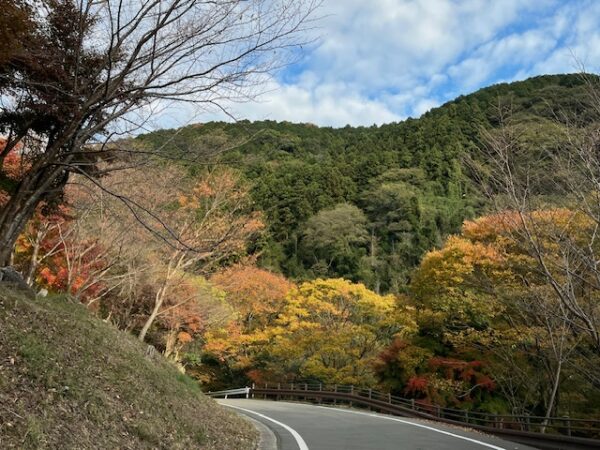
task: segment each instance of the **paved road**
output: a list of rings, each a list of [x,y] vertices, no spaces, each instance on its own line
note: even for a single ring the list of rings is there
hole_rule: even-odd
[[[529,450],[533,448],[455,427],[443,426],[427,421],[389,416],[354,410],[285,402],[242,399],[218,400],[222,404],[263,423],[275,433],[280,450],[438,450],[479,450],[483,449],[502,450]]]

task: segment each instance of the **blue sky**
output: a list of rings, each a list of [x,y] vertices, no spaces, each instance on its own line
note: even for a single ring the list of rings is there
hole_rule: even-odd
[[[426,111],[458,96],[498,82],[520,80],[539,74],[577,72],[583,65],[588,72],[600,72],[600,0],[325,0],[322,9],[318,44],[305,50],[300,60],[269,79],[264,93],[257,102],[230,105],[230,109],[237,118],[255,120],[272,119],[332,126],[381,124],[419,116]],[[225,119],[215,113],[207,113],[191,121]]]

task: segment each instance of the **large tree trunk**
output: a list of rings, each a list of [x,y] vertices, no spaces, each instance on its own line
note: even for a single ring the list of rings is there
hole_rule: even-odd
[[[0,211],[0,267],[9,266],[16,241],[28,222],[34,215],[39,204],[49,196],[61,193],[68,179],[68,174],[60,167],[37,167],[33,168],[20,182],[15,190],[11,192],[9,200]],[[42,160],[38,165],[44,164]]]
[[[20,197],[17,192],[7,203],[0,214],[0,267],[4,267],[10,265],[12,254],[17,240],[28,221],[32,218],[34,214],[39,201],[35,202],[26,202],[20,201]]]

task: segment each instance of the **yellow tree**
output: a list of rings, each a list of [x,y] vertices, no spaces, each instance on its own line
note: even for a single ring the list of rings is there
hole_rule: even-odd
[[[472,241],[490,243],[505,255],[505,268],[513,274],[512,286],[503,286],[502,298],[507,308],[505,315],[511,319],[512,328],[520,332],[517,341],[538,360],[543,370],[543,397],[540,402],[545,408],[544,414],[548,418],[558,406],[560,387],[566,368],[581,373],[595,384],[599,381],[596,368],[597,357],[581,359],[576,356],[581,349],[585,354],[598,345],[597,328],[595,324],[600,316],[598,305],[599,291],[596,263],[600,249],[596,241],[597,223],[585,212],[563,208],[554,208],[529,211],[505,211],[465,223],[462,234]],[[503,359],[510,362],[514,359],[508,352]]]
[[[502,306],[494,300],[495,287],[499,279],[508,279],[509,275],[503,267],[504,255],[492,245],[485,243],[473,242],[461,236],[450,236],[442,249],[432,251],[425,255],[412,280],[411,289],[420,306],[421,320],[429,319],[440,324],[440,330],[458,331],[483,327],[502,310]]]
[[[361,285],[342,279],[319,279],[301,284],[290,292],[287,305],[277,321],[277,326],[271,331],[272,335],[268,351],[269,362],[266,369],[270,376],[291,380],[310,380],[331,383],[370,386],[375,384],[374,362],[379,353],[395,335],[414,332],[415,326],[410,307],[399,308],[398,299],[393,295],[381,296]]]

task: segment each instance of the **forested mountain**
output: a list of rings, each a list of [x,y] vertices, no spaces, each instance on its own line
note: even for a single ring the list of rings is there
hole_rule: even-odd
[[[275,121],[195,124],[178,130],[164,130],[141,136],[137,140],[184,159],[191,148],[201,147],[221,154],[214,164],[224,164],[240,171],[252,183],[252,196],[257,208],[265,213],[268,232],[253,248],[261,265],[295,279],[312,279],[318,277],[341,277],[363,282],[378,292],[403,292],[413,269],[427,250],[441,245],[445,236],[458,232],[464,219],[474,217],[485,210],[485,203],[464,162],[466,157],[483,163],[479,149],[484,145],[486,133],[508,122],[522,126],[526,131],[526,141],[532,150],[547,143],[549,134],[563,123],[585,124],[597,117],[597,111],[589,105],[588,87],[581,75],[553,75],[536,77],[520,82],[496,85],[456,99],[415,119],[380,126],[332,128]],[[191,162],[190,166],[194,172],[205,167]]]
[[[150,344],[209,390],[265,382],[308,382],[376,388],[431,404],[498,413],[600,417],[598,358],[600,354],[600,281],[598,226],[600,215],[599,107],[596,77],[560,74],[490,87],[438,107],[419,118],[381,126],[333,129],[313,125],[269,122],[211,123],[161,131],[110,144],[107,159],[96,163],[100,174],[109,165],[100,186],[86,176],[74,177],[58,207],[38,210],[18,239],[10,259],[29,285],[72,296],[104,320]],[[16,184],[29,172],[18,147],[4,159],[5,178]],[[0,203],[10,195],[0,190]]]

